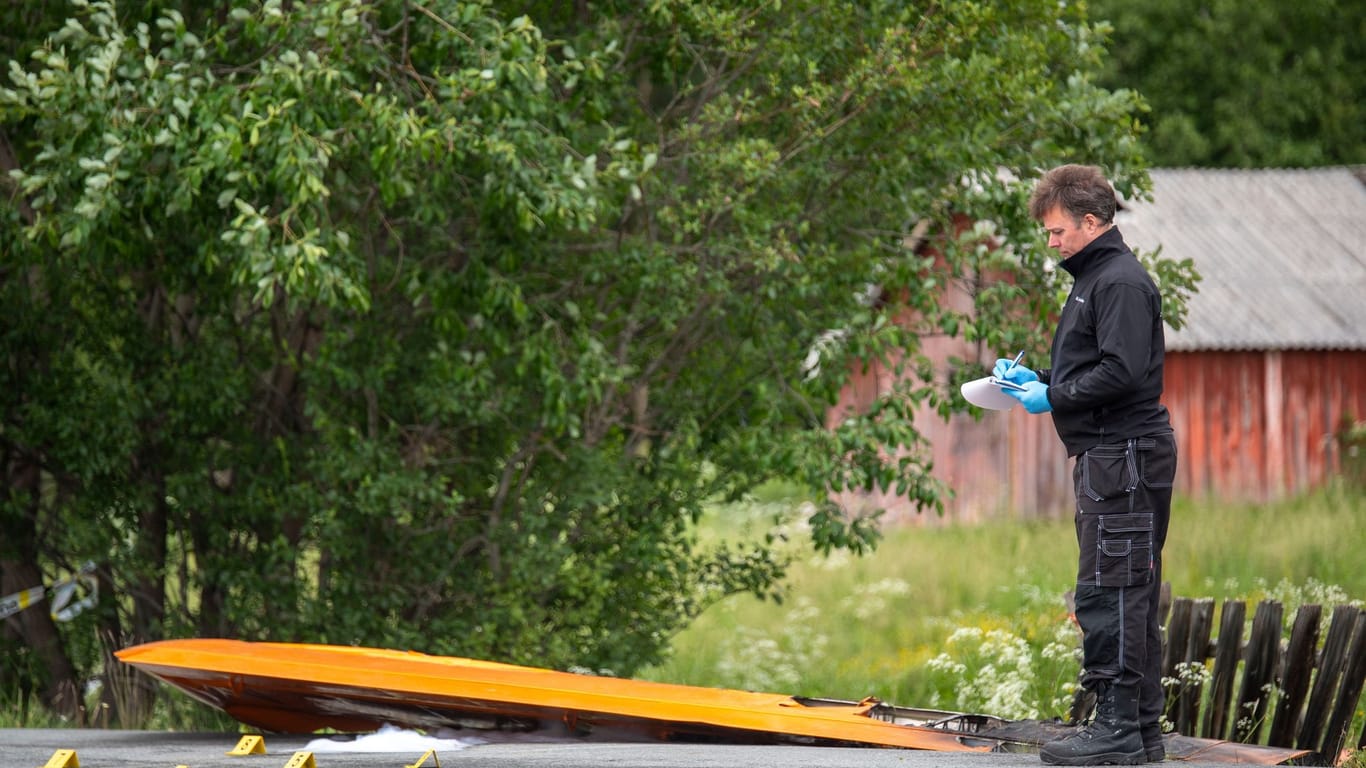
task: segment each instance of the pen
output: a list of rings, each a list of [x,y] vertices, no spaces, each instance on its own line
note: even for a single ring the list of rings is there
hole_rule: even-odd
[[[1021,350],[1014,359],[1011,363],[1005,370],[1005,372],[1008,372],[1014,368],[1021,360],[1025,350]]]

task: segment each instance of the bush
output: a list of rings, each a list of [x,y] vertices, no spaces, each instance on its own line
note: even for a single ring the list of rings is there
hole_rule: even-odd
[[[1348,417],[1344,417],[1343,424],[1337,435],[1341,460],[1341,469],[1345,482],[1354,489],[1366,490],[1366,421],[1353,421]]]

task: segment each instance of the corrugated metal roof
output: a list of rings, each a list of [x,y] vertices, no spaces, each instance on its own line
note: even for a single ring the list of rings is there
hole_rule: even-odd
[[[1129,246],[1147,251],[1161,245],[1164,258],[1191,259],[1203,279],[1188,304],[1187,325],[1179,331],[1167,330],[1167,348],[1175,350],[1324,349],[1366,350],[1366,185],[1352,168],[1279,170],[1152,169],[1154,201],[1125,201],[1115,220]]]

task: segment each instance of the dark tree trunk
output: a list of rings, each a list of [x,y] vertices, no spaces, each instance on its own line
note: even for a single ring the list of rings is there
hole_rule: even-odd
[[[46,584],[37,560],[37,515],[40,502],[41,473],[38,466],[21,458],[10,457],[4,463],[3,486],[0,491],[4,496],[4,509],[0,513],[0,532],[4,543],[0,547],[0,594],[9,594]],[[37,689],[42,703],[56,715],[83,725],[84,709],[75,668],[66,652],[46,602],[9,617],[5,624],[16,628],[20,641],[29,648],[41,666],[41,678],[36,681],[21,681],[21,689]]]
[[[133,605],[132,624],[130,642],[138,643],[164,639],[165,597],[165,579],[167,556],[168,510],[164,480],[160,475],[160,461],[153,457],[142,464],[143,473],[151,476],[151,497],[138,516],[139,526],[135,560],[137,571],[130,586]],[[156,452],[146,450],[144,457]]]

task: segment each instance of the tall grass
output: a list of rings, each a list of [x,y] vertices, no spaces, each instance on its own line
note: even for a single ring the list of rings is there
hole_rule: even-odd
[[[964,709],[1009,717],[1065,716],[1078,667],[1078,636],[1063,599],[1075,576],[1076,545],[1071,521],[1000,521],[970,526],[904,526],[888,530],[874,554],[860,558],[811,555],[797,528],[788,544],[795,558],[786,599],[779,604],[736,595],[712,607],[674,640],[670,659],[640,676],[661,681],[850,699],[872,696],[901,705]],[[1219,504],[1176,501],[1165,554],[1165,576],[1176,596],[1257,601],[1267,597],[1283,601],[1288,622],[1300,603],[1338,604],[1366,599],[1366,538],[1358,531],[1366,513],[1366,493],[1337,486],[1301,498],[1270,504]],[[749,526],[778,517],[799,520],[800,499],[768,498],[757,502],[715,508],[703,522],[700,537],[743,535]]]

